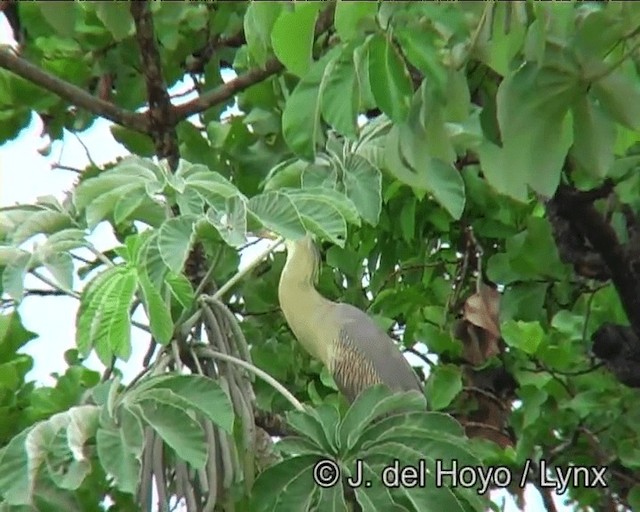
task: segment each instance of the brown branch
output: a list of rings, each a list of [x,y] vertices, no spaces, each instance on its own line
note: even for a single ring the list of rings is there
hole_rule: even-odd
[[[288,425],[283,417],[275,413],[258,410],[256,410],[254,416],[255,424],[267,432],[271,436],[285,437],[293,434],[294,433]]]
[[[583,232],[593,247],[601,256],[608,268],[628,319],[636,334],[640,337],[640,285],[634,272],[626,250],[620,242],[614,229],[597,210],[594,205],[586,201],[584,194],[578,193],[569,187],[562,185],[558,190],[557,195],[562,211],[562,215],[568,219]]]
[[[155,33],[152,15],[149,8],[149,2],[131,2],[130,8],[136,28],[136,38],[140,51],[140,55],[147,91],[149,106],[148,115],[150,127],[150,133],[155,143],[156,153],[159,158],[167,158],[171,169],[177,169],[179,157],[179,151],[172,106],[162,71],[160,55],[156,43]]]
[[[277,59],[273,58],[266,63],[264,69],[253,69],[193,100],[173,108],[174,119],[178,122],[185,119],[190,116],[204,111],[214,106],[222,103],[230,99],[237,93],[275,74],[284,69],[284,67]],[[316,23],[315,32],[316,37],[325,32],[330,28],[333,22],[333,16],[335,5],[330,5],[325,11],[320,14]]]
[[[218,34],[207,42],[201,49],[194,52],[184,65],[186,70],[191,73],[203,73],[205,65],[209,62],[217,49],[224,48],[238,48],[246,43],[244,31],[240,31],[230,36],[221,36]]]
[[[192,100],[181,105],[175,106],[173,109],[174,120],[179,121],[184,120],[190,116],[204,111],[214,106],[222,103],[232,98],[237,93],[259,82],[284,69],[283,65],[275,59],[271,59],[267,63],[264,69],[253,69],[242,75]]]
[[[105,101],[92,95],[81,88],[76,86],[41,69],[15,54],[8,48],[2,48],[0,52],[0,67],[12,72],[24,79],[58,96],[69,103],[130,129],[144,133],[148,132],[148,122],[145,114],[135,113],[121,108],[110,102]]]

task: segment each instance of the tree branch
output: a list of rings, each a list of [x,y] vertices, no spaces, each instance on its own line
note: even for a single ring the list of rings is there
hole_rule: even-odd
[[[156,44],[153,20],[149,7],[149,2],[131,2],[130,8],[136,29],[136,38],[140,51],[140,55],[147,91],[149,109],[146,114],[149,120],[150,132],[155,145],[157,156],[168,160],[171,169],[176,170],[179,159],[179,151],[172,106],[163,75],[160,56]]]
[[[593,247],[601,256],[608,268],[614,285],[620,297],[623,307],[636,335],[640,336],[640,286],[638,277],[634,273],[630,260],[624,247],[620,242],[614,229],[603,217],[592,204],[584,200],[584,196],[563,185],[558,190],[557,195],[562,211],[562,215],[569,219],[571,223],[580,228]]]
[[[13,53],[10,48],[0,48],[0,66],[54,94],[73,105],[77,106],[127,128],[144,133],[148,132],[148,121],[144,114],[131,112],[94,96],[82,89],[41,69]]]
[[[237,93],[269,77],[285,68],[277,59],[273,58],[266,63],[264,69],[253,69],[242,75],[193,100],[173,108],[174,118],[177,122],[228,100]],[[335,5],[330,5],[327,9],[320,14],[316,23],[315,32],[316,37],[325,32],[330,28],[333,22],[333,14],[335,9]]]
[[[237,93],[255,84],[284,69],[284,66],[276,59],[272,59],[267,62],[264,69],[253,69],[242,75],[192,100],[181,105],[175,106],[173,109],[174,120],[179,121],[184,120],[190,116],[204,111],[214,106],[222,103],[230,99]]]

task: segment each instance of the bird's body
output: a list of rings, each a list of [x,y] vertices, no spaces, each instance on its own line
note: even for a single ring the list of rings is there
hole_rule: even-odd
[[[391,338],[362,311],[348,304],[333,302],[323,297],[315,288],[319,256],[311,238],[307,236],[301,240],[287,243],[287,260],[280,279],[278,294],[281,308],[287,322],[297,339],[312,356],[324,363],[332,374],[338,387],[351,403],[361,391],[375,384],[384,384],[394,391],[422,390],[422,386],[416,375]]]

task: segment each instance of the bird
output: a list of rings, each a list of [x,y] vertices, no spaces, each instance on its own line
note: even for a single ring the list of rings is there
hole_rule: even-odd
[[[340,391],[351,404],[363,390],[377,384],[383,384],[393,392],[416,390],[422,394],[422,385],[416,374],[395,343],[367,314],[350,304],[334,302],[322,296],[316,289],[320,260],[320,254],[311,236],[308,234],[299,240],[285,240],[287,255],[278,285],[278,298],[283,315],[296,339],[309,354],[327,367]]]

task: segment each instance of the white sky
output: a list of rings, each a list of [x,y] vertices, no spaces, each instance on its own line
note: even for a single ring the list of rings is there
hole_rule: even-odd
[[[77,176],[74,172],[54,168],[55,164],[81,169],[90,163],[84,149],[75,136],[67,132],[63,140],[53,143],[49,156],[44,156],[38,152],[48,143],[40,137],[42,126],[40,119],[35,115],[28,127],[24,129],[16,139],[0,146],[0,207],[33,202],[41,195],[53,195],[62,198],[65,191],[70,190]],[[34,368],[27,377],[45,385],[54,385],[53,372],[64,373],[66,366],[63,356],[64,351],[75,346],[75,316],[79,301],[68,297],[32,297],[25,298],[19,309],[25,327],[38,334],[37,338],[28,344],[22,351],[34,357]],[[99,165],[112,161],[118,156],[127,156],[127,150],[113,139],[109,130],[110,122],[99,119],[91,128],[77,135],[90,152],[92,160]],[[132,355],[128,363],[118,363],[126,382],[139,372],[148,344],[148,334],[132,328]],[[98,250],[106,250],[117,244],[108,226],[102,223],[91,235],[90,240]],[[538,491],[530,485],[525,492],[527,505],[526,512],[545,511]],[[494,498],[501,497],[498,502],[502,506],[502,496],[506,498],[504,512],[518,512],[518,508],[507,493],[495,493]],[[241,266],[249,262],[255,254],[264,248],[264,244],[255,244],[242,258]],[[34,276],[28,276],[24,288],[49,289]],[[8,31],[4,16],[0,15],[0,44],[6,43]],[[105,369],[94,354],[87,360],[87,366],[101,372]],[[406,354],[412,365],[425,365],[420,359],[411,354]],[[560,497],[556,500],[559,511],[572,510],[563,505],[564,498]],[[188,96],[178,100],[182,102],[189,100]]]

